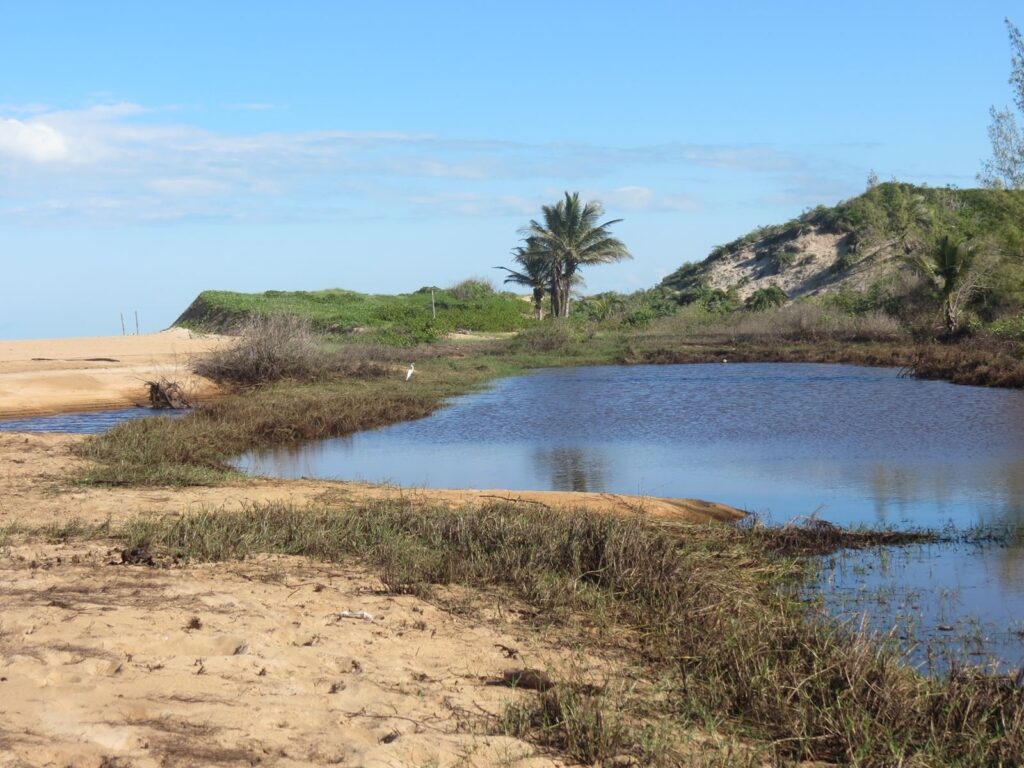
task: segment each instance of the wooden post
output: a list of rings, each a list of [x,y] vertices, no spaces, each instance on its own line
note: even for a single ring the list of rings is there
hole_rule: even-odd
[[[434,290],[432,287],[431,291],[432,309],[432,316],[435,321],[436,319],[436,307],[434,297]]]
[[[120,317],[122,330],[122,336],[126,336],[126,331],[123,313],[120,313]]]
[[[138,314],[137,310],[135,310],[134,315],[135,315],[135,319],[136,335],[140,335],[139,332],[139,325]]]

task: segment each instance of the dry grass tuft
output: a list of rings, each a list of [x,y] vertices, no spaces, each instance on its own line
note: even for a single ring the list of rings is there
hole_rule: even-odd
[[[390,355],[383,347],[364,345],[346,345],[330,350],[323,337],[314,332],[308,320],[288,315],[259,316],[248,317],[237,330],[238,341],[234,344],[220,348],[195,361],[193,368],[196,373],[220,383],[243,385],[264,384],[283,380],[314,381],[340,375],[364,378],[382,377],[391,372]]]

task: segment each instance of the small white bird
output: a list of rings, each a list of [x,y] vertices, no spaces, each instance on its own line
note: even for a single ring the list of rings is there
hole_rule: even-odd
[[[410,365],[407,372],[405,377],[405,381],[409,381],[413,375],[414,373],[414,364],[410,364]]]
[[[726,364],[728,359],[724,358],[721,360],[722,364]]]

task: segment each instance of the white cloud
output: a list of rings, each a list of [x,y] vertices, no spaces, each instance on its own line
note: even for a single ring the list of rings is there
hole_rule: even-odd
[[[654,191],[650,188],[639,186],[625,186],[614,190],[603,198],[604,203],[631,209],[640,209],[648,207],[654,198]]]
[[[682,143],[624,147],[581,144],[525,143],[483,138],[459,138],[393,131],[364,132],[333,130],[252,133],[213,131],[187,121],[189,112],[121,102],[68,110],[48,109],[33,116],[0,107],[0,216],[36,220],[61,219],[150,220],[157,218],[286,219],[290,220],[333,219],[339,210],[353,216],[455,215],[460,216],[532,215],[567,189],[589,189],[586,195],[602,200],[613,217],[620,211],[677,212],[701,209],[701,199],[661,188],[669,172],[678,181],[694,168],[707,168],[710,175],[758,174],[771,180],[797,175],[812,165],[805,158],[765,145],[709,146]]]
[[[38,163],[45,163],[65,159],[68,155],[67,141],[61,132],[43,122],[0,118],[0,155],[6,155],[17,160],[26,160]]]
[[[666,210],[677,211],[688,211],[699,210],[704,207],[703,203],[700,199],[684,195],[678,194],[676,195],[666,195],[661,198],[660,203],[661,207]]]
[[[596,191],[591,195],[602,201],[607,209],[613,211],[617,209],[659,212],[682,212],[702,209],[703,205],[699,199],[682,194],[663,195],[648,187],[631,185],[617,188],[606,192]]]
[[[8,103],[0,104],[0,112],[9,114],[22,115],[32,115],[44,112],[50,111],[50,108],[45,104],[38,102],[32,102],[30,103],[22,103],[18,104],[12,103]]]

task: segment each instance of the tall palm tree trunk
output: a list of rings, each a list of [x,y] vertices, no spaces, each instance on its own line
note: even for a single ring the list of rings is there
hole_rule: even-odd
[[[533,290],[534,308],[537,321],[543,320],[543,299],[545,291],[544,287],[534,287]]]
[[[959,313],[952,296],[948,296],[944,302],[944,316],[945,326],[947,334],[952,335],[956,333],[959,327]]]
[[[560,275],[557,270],[552,279],[550,292],[552,304],[552,315],[557,318],[563,317],[562,302],[562,288]]]

